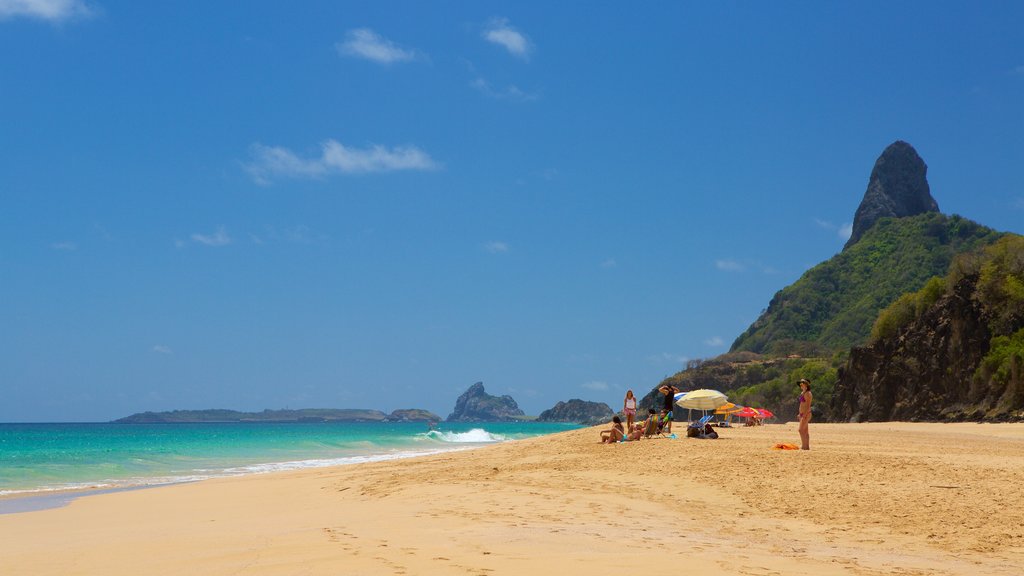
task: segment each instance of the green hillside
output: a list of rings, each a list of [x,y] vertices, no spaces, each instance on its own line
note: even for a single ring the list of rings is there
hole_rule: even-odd
[[[867,341],[878,314],[903,294],[921,289],[931,277],[945,276],[955,255],[994,243],[1003,234],[962,217],[931,212],[911,217],[881,219],[855,244],[805,273],[799,280],[776,294],[763,314],[734,342],[731,351],[749,351],[777,356],[792,353],[827,356]]]

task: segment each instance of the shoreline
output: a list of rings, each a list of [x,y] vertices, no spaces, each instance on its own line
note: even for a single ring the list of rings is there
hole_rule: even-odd
[[[0,444],[11,451],[0,454],[0,514],[6,499],[88,492],[99,490],[163,485],[285,470],[331,467],[436,454],[567,429],[561,426],[517,426],[496,422],[490,432],[477,424],[464,424],[423,431],[422,427],[407,424],[313,425],[270,425],[254,424],[180,425],[181,434],[166,432],[167,425],[133,425],[139,428],[126,433],[123,425],[103,423],[89,424],[83,430],[59,424],[10,425],[6,430],[0,427]]]
[[[599,445],[597,427],[411,459],[226,478],[79,498],[63,508],[0,516],[0,555],[13,573],[54,574],[177,574],[189,570],[210,574],[410,574],[517,574],[529,571],[587,574],[614,569],[645,569],[653,564],[754,575],[784,574],[905,575],[1016,574],[1024,563],[1024,510],[1015,504],[1024,498],[1024,424],[811,424],[811,451],[772,451],[773,444],[797,439],[795,423],[720,430],[720,440],[653,439],[610,445]]]

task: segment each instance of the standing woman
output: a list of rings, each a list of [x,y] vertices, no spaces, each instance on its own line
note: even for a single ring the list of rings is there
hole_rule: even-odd
[[[801,439],[801,450],[809,450],[809,424],[811,417],[811,405],[813,396],[810,390],[810,382],[806,379],[802,379],[798,382],[801,389],[801,393],[798,398],[798,402],[799,410],[798,414],[799,420],[799,432]]]
[[[637,403],[632,390],[627,390],[627,391],[624,401],[623,411],[627,419],[626,431],[632,431],[637,407]]]

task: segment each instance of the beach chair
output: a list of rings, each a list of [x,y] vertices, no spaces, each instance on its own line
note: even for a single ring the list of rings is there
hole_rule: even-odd
[[[714,416],[713,414],[709,414],[689,424],[687,428],[687,437],[705,438],[705,428],[708,423]]]

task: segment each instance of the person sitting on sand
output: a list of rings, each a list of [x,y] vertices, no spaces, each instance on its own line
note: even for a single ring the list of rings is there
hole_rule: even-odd
[[[612,418],[612,429],[601,431],[601,439],[602,443],[612,443],[620,441],[624,438],[624,432],[622,423],[620,418],[617,415]]]
[[[633,441],[638,440],[642,438],[644,434],[644,427],[643,423],[636,423],[628,434],[625,439],[629,441]]]
[[[649,438],[659,433],[658,418],[654,408],[648,410],[648,417],[644,424],[644,436]]]

